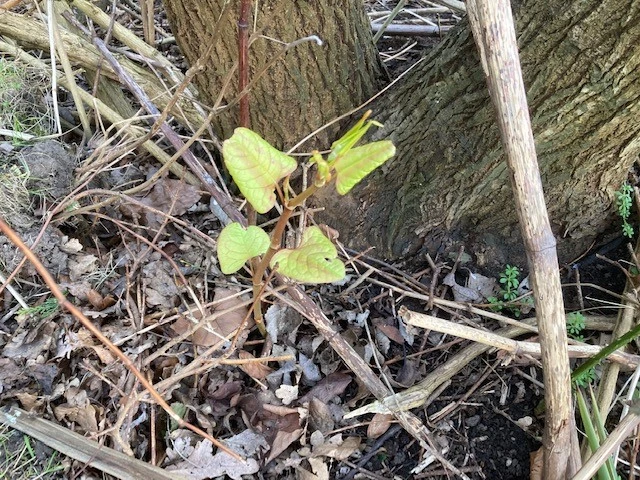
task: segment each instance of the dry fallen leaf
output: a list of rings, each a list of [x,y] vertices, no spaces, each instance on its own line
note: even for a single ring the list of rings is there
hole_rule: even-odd
[[[314,397],[313,396],[309,404],[309,418],[311,426],[317,431],[324,433],[332,431],[335,427],[335,423],[331,412],[327,403],[321,401]]]
[[[338,460],[345,460],[351,456],[354,452],[358,450],[361,442],[360,437],[349,437],[342,441],[342,436],[339,434],[330,439],[326,444],[315,447],[311,456],[315,457],[324,456],[337,459]]]
[[[95,290],[91,288],[87,292],[87,299],[91,304],[97,311],[101,311],[115,304],[116,302],[115,298],[109,294],[107,297],[103,297],[100,293]]]
[[[183,215],[192,206],[199,201],[201,194],[197,188],[182,181],[164,177],[156,181],[150,192],[143,196],[136,197],[138,201],[159,211],[175,216]],[[119,207],[124,215],[138,219],[144,219],[147,226],[156,229],[166,220],[164,215],[154,213],[146,208],[132,204],[127,204]]]
[[[543,448],[541,447],[536,451],[530,453],[530,480],[542,480],[543,462]]]
[[[305,395],[299,400],[300,405],[311,400],[311,398],[316,398],[321,401],[327,403],[334,397],[343,393],[351,381],[351,376],[337,372],[329,375],[322,380]]]
[[[288,405],[298,398],[298,386],[286,385],[281,385],[275,392],[276,397],[281,399],[284,405]]]
[[[276,432],[271,444],[271,451],[265,463],[268,463],[277,457],[302,435],[304,430],[300,426],[300,418],[297,413],[284,416],[279,418],[274,426]]]
[[[70,278],[73,282],[80,280],[88,273],[92,273],[98,268],[97,264],[98,258],[93,255],[77,255],[69,259],[68,265]]]
[[[377,330],[381,331],[383,333],[391,340],[401,345],[404,344],[404,339],[396,325],[397,322],[392,318],[377,318],[372,321]]]
[[[382,435],[388,430],[391,425],[394,418],[393,414],[388,414],[376,413],[370,423],[367,430],[367,434],[368,438],[374,439],[378,438]]]
[[[253,319],[248,314],[248,308],[243,304],[247,299],[242,296],[238,296],[239,289],[217,287],[214,291],[214,300],[216,302],[213,312],[227,312],[219,316],[209,320],[208,319],[201,323],[208,325],[208,328],[201,327],[196,330],[192,337],[193,344],[200,346],[211,346],[221,341],[221,339],[229,336],[242,326],[243,321],[247,320],[245,327],[247,330],[253,326]],[[193,323],[186,318],[180,317],[171,327],[178,335],[182,334],[192,327]],[[195,319],[200,320],[200,312],[195,312],[192,314]]]
[[[192,480],[202,480],[227,475],[234,480],[241,480],[243,475],[253,475],[259,471],[260,466],[253,456],[259,453],[267,447],[267,443],[262,436],[247,429],[239,434],[225,440],[225,444],[245,458],[243,462],[223,452],[219,452],[214,455],[212,445],[208,440],[198,442],[195,447],[186,447],[179,452],[175,452],[169,449],[167,453],[170,458],[181,457],[186,459],[174,465],[167,467],[166,470],[177,476],[181,475]]]
[[[262,380],[266,378],[273,370],[264,363],[255,361],[257,362],[250,362],[243,364],[239,365],[240,369],[248,375],[253,378],[258,380]],[[238,355],[241,360],[254,359],[255,357],[250,353],[243,350],[240,350]]]

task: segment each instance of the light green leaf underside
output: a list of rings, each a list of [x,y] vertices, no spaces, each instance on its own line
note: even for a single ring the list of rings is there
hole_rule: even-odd
[[[264,254],[269,248],[270,240],[269,235],[260,228],[255,226],[250,226],[246,229],[242,227],[239,223],[231,223],[223,229],[218,238],[217,247],[218,258],[221,270],[225,274],[231,274],[236,272],[244,265],[247,260],[256,256]]]
[[[349,192],[352,188],[374,170],[385,162],[395,154],[395,147],[391,141],[380,141],[353,148],[337,160],[334,165],[336,172],[336,190],[340,195],[344,195]]]
[[[305,283],[329,283],[340,280],[345,276],[345,266],[337,257],[337,252],[335,247],[329,239],[325,237],[320,228],[315,226],[309,228],[304,232],[301,244],[297,249],[283,249],[276,253],[270,263],[272,269],[278,264],[278,272],[292,279]]]
[[[276,203],[275,188],[280,180],[293,172],[297,167],[297,161],[273,147],[256,133],[246,128],[236,128],[233,135],[223,143],[223,155],[225,164],[241,192],[258,213],[267,213]]]

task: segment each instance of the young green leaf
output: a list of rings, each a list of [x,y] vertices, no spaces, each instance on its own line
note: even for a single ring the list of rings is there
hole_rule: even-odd
[[[329,283],[340,280],[345,277],[345,266],[337,257],[337,251],[332,242],[324,235],[319,227],[314,226],[309,228],[304,232],[301,244],[297,249],[282,249],[274,255],[270,263],[271,268],[278,266],[278,272],[295,280],[306,283]]]
[[[226,274],[234,273],[240,269],[248,259],[264,254],[269,248],[270,240],[269,235],[260,228],[255,226],[250,226],[246,229],[236,222],[228,225],[222,230],[218,238],[217,246],[217,250],[221,271]]]
[[[379,122],[373,121],[367,121],[367,119],[370,115],[372,111],[368,110],[363,116],[347,133],[333,143],[331,147],[331,152],[328,157],[329,164],[334,161],[334,160],[347,152],[363,137],[370,127],[374,125],[379,127],[382,126]]]
[[[293,172],[297,167],[297,161],[273,147],[256,133],[246,128],[236,128],[233,135],[223,143],[223,155],[225,164],[241,192],[258,213],[265,213],[272,209],[276,202],[275,187],[280,180]]]
[[[336,171],[336,190],[340,195],[344,195],[349,192],[352,188],[374,170],[385,162],[395,154],[395,147],[391,141],[378,141],[352,149],[336,160],[333,166]]]

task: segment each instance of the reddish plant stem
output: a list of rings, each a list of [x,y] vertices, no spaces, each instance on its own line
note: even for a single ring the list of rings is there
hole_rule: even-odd
[[[51,275],[33,252],[21,239],[11,227],[0,218],[0,230],[25,256],[33,265],[62,307],[66,309],[79,320],[82,325],[88,330],[114,354],[139,381],[152,397],[180,427],[188,429],[208,440],[213,444],[228,454],[239,460],[243,460],[239,455],[217,440],[199,428],[183,420],[158,393],[152,384],[123,352],[104,335],[99,328],[92,323],[74,304],[67,300],[62,291]]]

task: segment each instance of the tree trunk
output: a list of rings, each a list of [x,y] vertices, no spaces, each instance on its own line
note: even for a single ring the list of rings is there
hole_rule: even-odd
[[[324,42],[323,47],[309,41],[293,47],[257,80],[250,93],[251,127],[279,148],[291,147],[309,133],[363,102],[378,90],[385,75],[371,38],[371,30],[361,2],[344,2],[336,0],[279,0],[275,2],[253,1],[259,6],[255,21],[256,29],[250,49],[250,81],[284,49],[282,42],[291,42],[315,34]],[[237,71],[227,78],[237,62],[237,17],[239,1],[211,0],[163,0],[168,16],[179,45],[192,66],[203,55],[205,68],[195,78],[202,97],[208,105],[212,105],[224,89],[224,105],[237,98]],[[223,137],[229,137],[239,121],[237,104],[216,118],[215,122]],[[310,145],[325,149],[335,137],[339,125],[321,132]],[[254,18],[249,23],[253,33]]]
[[[455,30],[389,93],[376,102],[373,116],[386,124],[375,136],[394,140],[398,151],[396,157],[345,198],[337,199],[335,194],[327,191],[319,201],[328,211],[318,218],[341,231],[341,238],[356,247],[377,246],[377,255],[391,257],[452,248],[453,242],[462,241],[476,254],[478,264],[524,263],[524,255],[494,113],[469,28],[465,23]],[[615,194],[639,153],[640,37],[640,3],[617,0],[585,0],[577,3],[554,0],[524,0],[516,9],[517,31],[539,162],[554,233],[557,237],[560,260],[565,262],[576,256],[611,223]],[[252,127],[280,147],[290,146],[309,132],[367,98],[375,90],[382,71],[371,45],[371,34],[359,2],[277,0],[259,3],[258,32],[287,42],[316,33],[327,43],[323,48],[306,43],[293,49],[259,81],[251,93]],[[224,15],[217,36],[214,31],[223,0],[164,0],[177,40],[192,64],[213,44],[213,48],[197,81],[204,98],[216,99],[226,76],[236,61],[236,2],[230,2],[231,10]],[[260,38],[251,47],[252,75],[279,51],[279,45]],[[236,106],[217,123],[227,137],[236,123]],[[335,129],[323,133],[314,146],[327,147],[335,137]],[[237,93],[235,77],[224,98],[231,101]]]
[[[377,104],[373,116],[386,124],[375,136],[393,139],[397,147],[397,156],[333,210],[336,196],[325,195],[323,201],[330,207],[325,217],[357,247],[377,246],[379,254],[393,256],[412,254],[422,247],[431,252],[450,245],[450,239],[465,240],[482,264],[525,263],[497,125],[470,30],[464,23],[406,77],[405,81]],[[640,151],[640,102],[640,3],[615,0],[590,0],[576,3],[553,0],[531,0],[523,2],[516,14],[518,39],[541,172],[554,233],[558,237],[560,258],[565,262],[578,255],[610,222],[615,195]]]

